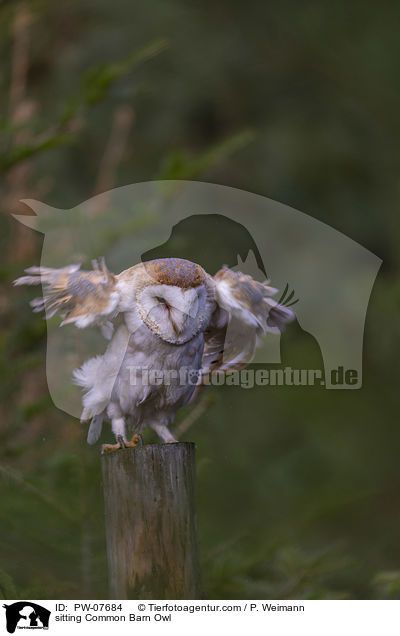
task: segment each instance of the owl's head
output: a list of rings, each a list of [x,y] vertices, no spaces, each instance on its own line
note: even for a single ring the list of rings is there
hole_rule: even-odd
[[[208,276],[201,266],[184,259],[172,258],[165,258],[142,263],[146,274],[142,278],[142,284],[138,287],[136,295],[136,309],[143,323],[163,340],[175,344],[182,344],[189,341],[198,333],[203,330],[208,322],[212,308],[213,298],[212,286]]]

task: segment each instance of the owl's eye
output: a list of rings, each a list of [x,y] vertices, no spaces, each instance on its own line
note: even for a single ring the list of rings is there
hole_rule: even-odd
[[[156,300],[161,303],[164,303],[165,305],[166,302],[165,298],[156,296]]]

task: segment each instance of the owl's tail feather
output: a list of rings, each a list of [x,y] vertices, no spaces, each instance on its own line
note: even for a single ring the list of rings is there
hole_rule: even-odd
[[[92,445],[96,443],[100,437],[102,430],[102,426],[105,412],[103,411],[92,418],[90,426],[88,431],[87,442],[88,444]]]

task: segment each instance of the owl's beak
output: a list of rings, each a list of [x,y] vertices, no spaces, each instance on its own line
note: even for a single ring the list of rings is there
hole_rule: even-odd
[[[180,325],[175,321],[173,317],[172,312],[170,312],[170,318],[174,331],[177,336],[180,334],[181,329],[181,325]]]
[[[174,307],[168,304],[169,317],[174,331],[177,336],[180,335],[183,329],[185,321],[185,313]]]

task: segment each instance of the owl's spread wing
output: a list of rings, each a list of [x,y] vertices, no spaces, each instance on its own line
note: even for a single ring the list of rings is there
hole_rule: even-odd
[[[214,370],[224,372],[234,371],[242,368],[251,362],[254,356],[256,347],[261,337],[270,332],[278,335],[287,323],[293,320],[296,314],[290,309],[280,304],[271,297],[278,292],[275,288],[270,287],[267,282],[261,283],[240,272],[235,272],[224,266],[213,278],[215,285],[215,296],[217,307],[212,317],[209,327],[205,333],[205,345],[202,363],[202,374],[205,375]]]
[[[116,277],[107,268],[103,259],[100,264],[93,260],[93,271],[80,271],[80,265],[72,265],[58,269],[42,267],[31,267],[25,270],[28,275],[19,278],[14,281],[14,285],[43,285],[44,296],[30,301],[34,312],[45,311],[47,319],[59,312],[63,319],[62,324],[74,323],[78,327],[82,328],[96,324],[103,325],[117,316],[119,309],[120,295],[116,287]]]

